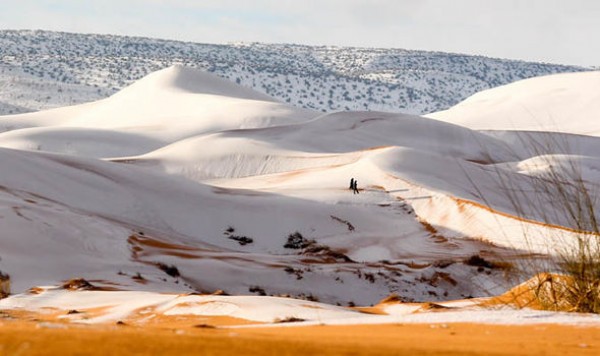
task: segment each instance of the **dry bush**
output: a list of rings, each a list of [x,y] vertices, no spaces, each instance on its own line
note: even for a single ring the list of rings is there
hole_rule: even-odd
[[[0,299],[8,297],[10,294],[10,276],[0,271]]]
[[[508,199],[514,211],[523,223],[524,238],[531,251],[542,242],[551,258],[541,259],[533,254],[520,263],[520,268],[529,276],[536,276],[525,284],[529,288],[526,293],[536,299],[531,302],[544,309],[594,313],[600,313],[600,228],[597,211],[598,183],[586,180],[576,150],[571,148],[567,136],[559,134],[530,134],[524,133],[519,136],[520,145],[528,150],[529,157],[535,157],[537,170],[531,175],[519,175],[517,183],[515,176],[495,165],[496,183]],[[532,221],[536,221],[546,227],[544,236],[535,236],[527,226]],[[481,199],[492,209],[493,208],[475,182],[471,181]],[[562,154],[574,154],[568,157]]]
[[[163,263],[158,262],[157,264],[156,262],[157,267],[170,276],[176,278],[180,277],[180,273],[176,266],[172,265],[168,265]]]
[[[403,298],[397,294],[395,293],[393,293],[391,294],[380,301],[379,302],[378,304],[395,303],[400,303],[404,302]]]
[[[67,290],[71,291],[90,290],[98,290],[98,288],[86,280],[82,278],[75,278],[64,282],[61,286],[61,288]]]

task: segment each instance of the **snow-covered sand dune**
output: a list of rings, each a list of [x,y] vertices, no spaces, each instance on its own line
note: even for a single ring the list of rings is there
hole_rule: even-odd
[[[479,130],[525,130],[563,132],[596,136],[600,135],[600,121],[597,116],[600,111],[600,71],[578,73],[558,74],[524,80],[483,91],[472,96],[448,110],[430,114],[425,116]]]
[[[464,264],[472,254],[512,263],[516,256],[534,252],[546,253],[568,243],[573,223],[556,212],[552,196],[535,191],[535,184],[544,178],[546,157],[566,167],[575,161],[592,192],[597,192],[600,138],[576,135],[579,125],[564,133],[509,131],[478,131],[447,118],[442,121],[410,115],[374,112],[322,114],[292,107],[204,73],[176,66],[152,74],[106,100],[88,104],[0,118],[0,163],[3,168],[0,174],[0,271],[10,274],[13,291],[22,292],[35,285],[57,284],[79,275],[100,285],[129,290],[214,292],[217,288],[233,294],[289,295],[333,303],[374,303],[393,292],[408,300],[445,299],[484,295],[505,290],[504,270]],[[505,193],[507,181],[523,190],[523,199],[539,203],[536,209],[517,210]],[[562,75],[539,79],[543,86],[567,87],[579,81]],[[577,106],[576,115],[599,113],[592,99],[585,109],[582,101],[565,103]],[[553,244],[545,236],[557,230],[568,237]],[[515,130],[531,129],[530,122],[515,116]],[[585,83],[593,83],[597,73],[572,74]],[[561,142],[529,149],[521,142]],[[347,188],[351,177],[358,179],[359,195]],[[482,102],[476,112],[485,113]]]
[[[164,294],[134,291],[72,291],[50,287],[42,287],[31,293],[14,296],[0,301],[0,309],[17,312],[25,310],[51,322],[58,328],[57,322],[83,324],[123,323],[144,326],[160,323],[167,325],[181,324],[214,327],[215,323],[232,328],[252,326],[256,327],[326,325],[383,324],[408,323],[449,323],[462,322],[497,324],[546,324],[557,323],[596,327],[600,325],[600,316],[568,313],[529,310],[519,311],[506,307],[485,307],[485,300],[475,299],[434,304],[400,303],[388,302],[377,305],[377,313],[302,300],[273,297]]]
[[[174,66],[151,74],[107,99],[81,105],[26,114],[3,117],[0,123],[0,131],[13,131],[8,134],[0,135],[0,146],[21,149],[33,149],[79,155],[91,154],[96,157],[115,157],[114,146],[126,148],[119,155],[132,155],[131,147],[138,147],[136,154],[144,153],[158,148],[157,142],[168,144],[186,137],[229,129],[252,128],[303,121],[315,117],[318,113],[281,104],[264,95],[234,84],[211,74],[178,66]],[[92,134],[95,150],[91,150],[83,138]],[[26,128],[53,128],[42,135],[39,131]],[[74,128],[90,130],[74,132]]]

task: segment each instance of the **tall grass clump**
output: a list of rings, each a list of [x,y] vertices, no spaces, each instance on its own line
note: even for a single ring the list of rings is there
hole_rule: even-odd
[[[517,162],[506,162],[490,165],[494,168],[490,174],[523,225],[523,238],[531,251],[540,251],[540,246],[544,246],[548,259],[541,259],[532,254],[521,262],[522,271],[534,277],[522,285],[518,292],[520,299],[524,293],[532,297],[530,303],[545,309],[592,313],[600,313],[600,228],[598,212],[598,190],[600,179],[600,160],[589,153],[599,144],[594,143],[592,138],[556,133],[529,132],[516,134],[513,140]],[[491,209],[495,207],[480,189],[476,192]],[[477,181],[470,182],[477,188]]]
[[[10,295],[10,276],[0,271],[0,299],[7,297]]]

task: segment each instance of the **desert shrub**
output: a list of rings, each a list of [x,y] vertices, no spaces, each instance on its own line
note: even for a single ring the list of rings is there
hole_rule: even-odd
[[[313,241],[302,253],[303,255],[312,256],[318,256],[323,257],[325,261],[334,262],[339,262],[354,263],[355,261],[350,258],[346,255],[338,251],[332,250],[329,246],[317,244]]]
[[[346,255],[341,252],[333,250],[328,246],[317,243],[314,239],[305,239],[298,231],[288,235],[284,248],[302,250],[300,253],[306,256],[317,256],[326,262],[342,262],[353,263],[355,262]]]
[[[168,265],[159,262],[158,264],[157,262],[157,266],[168,275],[175,278],[180,277],[180,274],[177,268],[173,265]]]
[[[364,275],[365,280],[369,281],[370,283],[374,283],[375,281],[375,275],[373,273],[369,273],[365,272]]]
[[[136,272],[136,274],[130,278],[138,282],[146,282],[146,279],[142,276],[140,272]]]
[[[491,261],[484,258],[477,254],[476,254],[469,257],[462,262],[467,265],[472,266],[478,267],[478,271],[482,271],[484,268],[493,269],[509,270],[513,268],[513,266],[511,263],[504,261]]]
[[[310,240],[306,239],[297,231],[287,236],[288,237],[286,243],[284,244],[284,248],[293,249],[303,249],[309,246],[315,242],[314,240]]]
[[[403,298],[398,295],[399,294],[393,293],[388,296],[380,301],[378,304],[393,303],[399,303],[404,302]]]
[[[61,288],[64,289],[72,291],[83,290],[97,290],[98,288],[86,280],[82,278],[77,278],[69,280],[62,284]]]
[[[231,235],[227,237],[232,240],[237,241],[240,245],[244,246],[248,244],[253,243],[253,239],[245,236]]]
[[[296,296],[297,299],[300,299],[315,302],[319,302],[319,299],[311,293],[312,294],[306,294],[302,293]]]
[[[224,235],[228,236],[226,237],[237,242],[241,245],[244,246],[248,244],[253,243],[253,239],[249,237],[246,236],[236,235],[233,234],[235,231],[234,227],[230,226],[225,230]]]
[[[254,293],[255,293],[261,296],[265,296],[267,295],[265,290],[262,288],[258,286],[252,286],[250,287],[249,288],[249,292]]]
[[[0,299],[8,297],[10,294],[10,276],[0,271]]]
[[[491,263],[480,256],[478,255],[473,255],[468,258],[464,260],[464,264],[471,266],[474,266],[487,268],[491,268],[493,267],[492,263]]]
[[[559,134],[547,134],[540,137],[526,133],[519,136],[521,146],[527,148],[530,157],[535,157],[535,164],[539,169],[528,175],[519,175],[519,182],[515,182],[503,169],[496,166],[495,171],[498,185],[509,201],[511,206],[523,223],[523,238],[528,246],[539,247],[540,242],[545,245],[549,258],[543,259],[533,254],[520,265],[521,269],[530,276],[534,274],[534,278],[527,283],[528,295],[533,295],[537,305],[545,309],[581,312],[600,313],[600,227],[596,205],[598,201],[598,186],[593,182],[585,181],[580,163],[580,156],[564,156],[576,151],[570,148],[566,137]],[[525,225],[529,221],[539,222],[547,228],[544,236],[532,234]],[[470,257],[470,263],[487,267],[488,262],[483,259]],[[485,198],[485,194],[476,188],[479,195],[489,207],[494,208]],[[477,187],[476,183],[472,181],[473,186]]]
[[[292,267],[288,266],[284,268],[284,270],[286,273],[295,275],[297,280],[299,280],[303,279],[303,274],[304,272],[300,269],[295,269]]]
[[[453,264],[454,264],[454,261],[452,260],[448,260],[444,259],[442,260],[438,260],[433,263],[433,266],[438,268],[442,268],[443,269],[448,267]]]

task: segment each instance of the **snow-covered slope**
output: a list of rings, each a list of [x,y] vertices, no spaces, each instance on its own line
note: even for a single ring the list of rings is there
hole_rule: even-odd
[[[118,36],[62,33],[42,31],[0,31],[0,90],[0,114],[11,114],[76,104],[104,98],[152,72],[177,64],[209,71],[229,80],[297,106],[327,112],[341,110],[373,110],[423,114],[448,108],[475,92],[526,78],[554,73],[581,71],[586,68],[507,60],[457,54],[391,49],[344,48],[325,46],[314,47],[298,45],[240,44],[214,45]]]
[[[449,122],[478,130],[525,130],[565,132],[588,135],[600,136],[600,120],[597,115],[600,111],[600,71],[594,72],[560,74],[524,80],[478,93],[470,97],[459,104],[447,110],[427,115],[429,117]]]
[[[63,323],[86,324],[121,324],[143,326],[162,324],[214,328],[213,323],[224,317],[230,323],[224,327],[256,327],[324,325],[422,323],[441,324],[440,328],[448,328],[444,323],[535,324],[570,324],[596,326],[600,325],[600,316],[586,314],[528,310],[524,311],[486,306],[484,300],[455,301],[436,304],[409,304],[388,302],[377,305],[380,314],[365,313],[358,310],[316,302],[274,297],[164,294],[134,291],[114,291],[82,290],[66,290],[62,288],[42,287],[31,293],[16,295],[0,301],[0,308],[8,312],[25,310],[48,322],[40,323],[40,327],[68,327]]]
[[[97,157],[112,157],[144,153],[158,148],[162,145],[193,135],[237,128],[251,128],[302,121],[317,116],[316,112],[295,108],[210,74],[178,66],[173,66],[152,74],[109,98],[96,102],[41,112],[3,117],[0,121],[0,131],[10,131],[0,135],[0,142],[3,147],[39,150],[84,155],[88,154]],[[52,129],[38,129],[52,125]]]
[[[545,156],[564,163],[579,162],[584,169],[585,184],[597,192],[600,138],[561,133],[481,132],[441,121],[403,114],[357,112],[320,115],[313,111],[294,108],[196,70],[175,66],[150,75],[113,96],[94,103],[0,118],[0,166],[9,168],[0,171],[0,226],[5,233],[0,240],[0,271],[10,274],[13,291],[20,292],[34,285],[54,284],[79,275],[105,287],[159,291],[190,291],[211,292],[220,289],[236,294],[289,295],[335,303],[373,303],[394,292],[406,300],[461,298],[501,291],[507,271],[502,267],[529,252],[547,253],[576,241],[569,236],[575,227],[553,204],[553,195],[536,192],[535,183],[543,180]],[[516,209],[506,191],[506,182],[522,190],[523,199],[537,202],[536,208]],[[548,138],[569,144],[545,147],[536,152],[514,146],[523,138],[538,141]],[[475,254],[506,263],[484,267],[468,262]],[[347,189],[351,177],[358,179],[359,195]],[[565,239],[549,243],[547,235],[558,231]]]

